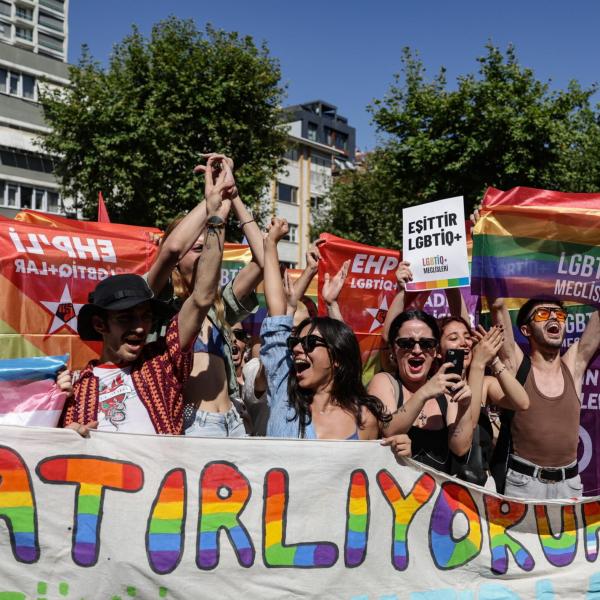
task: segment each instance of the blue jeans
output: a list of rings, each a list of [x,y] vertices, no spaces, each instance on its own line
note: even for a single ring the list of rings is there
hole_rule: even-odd
[[[509,468],[507,472],[504,495],[511,497],[522,499],[572,499],[582,497],[583,492],[583,488],[579,474],[571,478],[556,482],[550,482],[542,481],[535,477],[529,476]],[[520,457],[517,457],[519,461],[528,465],[538,466]],[[569,467],[576,463],[569,465],[563,465]]]
[[[201,437],[245,437],[247,436],[244,424],[236,408],[234,406],[226,413],[209,412],[200,410],[196,411],[193,422],[185,429],[185,435]]]

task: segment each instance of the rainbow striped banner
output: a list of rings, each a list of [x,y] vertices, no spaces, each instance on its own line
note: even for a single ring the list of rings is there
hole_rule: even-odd
[[[598,589],[597,564],[600,545],[600,496],[579,501],[520,502],[446,476],[412,461],[397,462],[390,450],[376,442],[300,440],[200,438],[93,432],[88,440],[69,430],[0,426],[0,513],[3,558],[0,564],[0,599],[123,598],[233,598],[242,590],[247,598],[409,598],[414,600],[457,598],[594,598]]]
[[[480,218],[473,231],[473,248],[471,289],[474,294],[491,297],[527,298],[538,295],[547,295],[600,307],[600,194],[571,194],[520,187],[505,192],[492,188],[487,189]]]

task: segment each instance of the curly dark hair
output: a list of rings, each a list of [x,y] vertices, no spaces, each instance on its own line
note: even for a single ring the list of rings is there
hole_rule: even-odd
[[[361,414],[362,407],[366,406],[382,425],[391,421],[391,416],[387,411],[379,398],[368,394],[362,380],[362,366],[358,342],[352,330],[344,322],[328,317],[312,317],[304,320],[294,329],[298,333],[308,326],[310,335],[317,328],[326,343],[331,363],[334,365],[331,395],[336,404],[354,416],[358,428],[362,429],[364,426]],[[304,437],[306,428],[311,421],[310,407],[313,401],[314,391],[300,388],[294,371],[292,368],[288,381],[288,402],[295,411],[295,415],[290,420],[299,419],[301,437]]]
[[[420,310],[407,310],[409,311],[404,311],[394,318],[390,326],[388,339],[391,346],[392,345],[402,325],[406,322],[412,320],[419,320],[425,323],[431,329],[433,336],[439,344],[440,336],[440,330],[436,319],[432,316]]]

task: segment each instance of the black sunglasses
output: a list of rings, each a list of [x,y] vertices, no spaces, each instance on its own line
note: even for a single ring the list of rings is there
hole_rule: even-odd
[[[437,340],[430,338],[423,338],[419,339],[400,337],[396,339],[395,338],[394,343],[399,349],[412,351],[417,344],[420,346],[421,350],[426,351],[431,350],[436,348],[438,344]]]
[[[233,329],[232,332],[236,339],[240,341],[247,341],[248,337],[249,337],[245,330],[241,329]]]
[[[291,352],[296,345],[300,344],[305,353],[309,353],[313,351],[317,346],[328,347],[327,344],[323,338],[314,334],[310,334],[303,337],[293,336],[289,336],[287,340],[287,346],[290,351]]]

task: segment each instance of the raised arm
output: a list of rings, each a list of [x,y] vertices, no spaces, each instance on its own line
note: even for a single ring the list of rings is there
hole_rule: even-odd
[[[225,220],[219,213],[222,206],[223,197],[230,185],[230,175],[228,166],[225,162],[217,180],[213,185],[211,169],[207,169],[206,176],[209,181],[211,192],[206,198],[207,222],[204,245],[195,270],[196,275],[191,295],[185,301],[178,315],[179,332],[181,347],[186,348],[192,344],[200,331],[203,321],[215,300],[220,279],[225,235]]]
[[[207,212],[205,198],[195,208],[186,215],[167,238],[161,243],[158,256],[149,271],[147,281],[155,295],[159,295],[167,284],[173,270],[179,261],[192,247],[206,226]],[[206,199],[214,190],[215,170],[218,164],[220,172],[224,173],[220,165],[226,162],[231,168],[232,162],[221,154],[201,155],[207,158],[207,166],[198,165],[193,172],[205,172],[205,187],[204,194]],[[226,219],[230,206],[230,200],[224,200],[219,210],[219,216]],[[225,183],[229,187],[234,186],[233,176],[228,170],[228,179]]]
[[[239,272],[233,282],[233,292],[237,298],[242,299],[246,297],[255,290],[257,286],[263,278],[264,258],[264,249],[263,236],[255,220],[242,201],[238,193],[237,188],[232,197],[232,207],[239,222],[239,226],[245,236],[252,253],[252,261]]]
[[[471,323],[470,316],[463,297],[460,288],[449,288],[445,290],[446,296],[448,302],[449,310],[451,316],[459,316],[468,323]]]
[[[511,374],[516,375],[523,358],[523,352],[515,341],[511,319],[504,298],[492,299],[488,298],[488,302],[491,312],[493,324],[502,328],[504,339],[503,343],[498,355]]]
[[[487,332],[480,325],[474,333],[477,343],[473,349],[473,357],[469,371],[469,382],[473,395],[471,407],[473,426],[477,424],[479,413],[479,407],[487,404],[499,406],[513,411],[526,410],[529,406],[529,398],[526,391],[498,356],[504,341],[501,327],[494,326]],[[487,364],[491,366],[493,377],[485,376],[485,368]]]
[[[579,341],[571,346],[562,358],[572,373],[578,392],[580,391],[584,375],[588,365],[594,355],[600,346],[600,316],[597,310],[591,316]]]
[[[322,291],[322,296],[327,308],[328,316],[334,319],[344,322],[344,320],[337,300],[342,290],[349,271],[351,260],[346,260],[338,271],[332,278],[329,273],[325,273]]]
[[[277,217],[272,218],[268,233],[264,240],[264,258],[265,262],[264,271],[264,290],[268,313],[271,317],[275,316],[286,315],[287,309],[287,305],[286,296],[279,266],[279,261],[277,249],[277,244],[287,233],[289,229],[287,221]]]
[[[412,273],[409,267],[411,263],[401,260],[396,271],[396,276],[398,283],[398,291],[389,308],[383,325],[382,334],[382,338],[386,344],[389,342],[389,330],[392,322],[398,315],[404,311],[406,304],[406,284],[414,279]]]
[[[305,294],[311,282],[318,270],[318,262],[321,258],[320,252],[318,246],[320,241],[318,240],[310,246],[306,254],[306,266],[295,282],[292,282],[288,271],[285,272],[285,290],[287,301],[287,314],[293,316],[296,312],[298,303]]]

